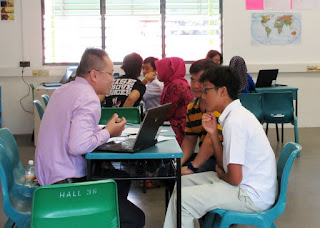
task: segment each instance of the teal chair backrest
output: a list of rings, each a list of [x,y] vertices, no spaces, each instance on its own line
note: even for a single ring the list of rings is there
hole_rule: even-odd
[[[36,189],[34,193],[32,211],[32,228],[42,227],[51,228],[55,227],[59,228],[64,227],[78,227],[76,228],[98,227],[119,228],[120,226],[117,193],[117,186],[115,180],[107,180],[95,181],[76,183],[41,186]]]
[[[40,96],[44,99],[43,100],[46,107],[47,106],[50,98],[49,96],[50,95],[44,94]]]
[[[13,135],[8,128],[1,128],[0,131],[0,143],[5,149],[6,154],[10,160],[11,166],[13,170],[13,174],[15,187],[15,191],[22,195],[26,197],[32,198],[33,194],[34,191],[36,187],[25,186],[25,169],[22,165],[20,159],[18,148],[16,141]]]
[[[140,113],[138,107],[102,107],[101,112],[101,118],[99,123],[100,125],[104,125],[107,124],[107,123],[113,115],[115,113],[117,113],[119,117],[119,118],[124,117],[125,117],[128,123],[139,124],[141,121],[140,117]]]
[[[21,163],[19,155],[18,147],[14,137],[8,128],[1,128],[0,131],[0,144],[1,144],[5,147],[7,152],[7,156],[8,156],[12,165],[14,176],[14,180],[19,184],[24,184],[25,180],[24,181],[25,170]]]
[[[259,93],[239,93],[238,95],[241,102],[244,107],[254,114],[261,124],[262,122],[263,124],[263,115],[262,104],[263,100],[262,98],[263,94]]]
[[[17,185],[14,184],[14,178],[12,164],[7,154],[8,154],[6,150],[3,145],[0,145],[0,175],[2,192],[3,198],[3,208],[4,212],[8,219],[4,227],[14,227],[11,225],[15,224],[19,227],[27,227],[29,226],[31,210],[32,198],[26,197],[20,193],[17,189]]]
[[[265,122],[270,123],[293,123],[294,117],[293,96],[292,92],[287,92],[267,93],[267,92],[263,94],[263,104],[264,118]]]
[[[42,119],[44,112],[44,110],[40,101],[39,100],[35,100],[33,101],[37,109],[39,115],[40,121]]]

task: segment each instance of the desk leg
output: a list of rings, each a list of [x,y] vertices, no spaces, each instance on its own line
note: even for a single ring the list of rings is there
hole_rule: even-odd
[[[181,169],[180,158],[177,158],[177,169],[176,173],[177,185],[177,228],[181,228]]]
[[[296,95],[296,108],[295,106],[296,110],[295,108],[296,112],[296,118],[298,114],[298,95]]]
[[[88,181],[92,180],[92,160],[91,159],[87,159],[87,179]]]

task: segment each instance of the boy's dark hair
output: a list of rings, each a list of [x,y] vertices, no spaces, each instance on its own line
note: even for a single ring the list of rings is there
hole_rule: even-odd
[[[104,50],[96,48],[87,48],[83,54],[81,58],[81,60],[78,67],[76,71],[76,75],[82,77],[83,77],[87,74],[92,70],[103,70],[106,64],[104,57],[108,57],[108,55]]]
[[[240,79],[238,74],[237,71],[229,67],[222,66],[215,68],[211,68],[203,73],[201,76],[200,80],[203,84],[204,81],[208,81],[213,84],[217,87],[221,87],[226,86],[229,97],[233,100],[238,99],[238,94],[240,86]]]
[[[146,58],[143,62],[143,64],[151,63],[149,64],[152,66],[153,70],[156,70],[155,61],[159,59],[154,57],[153,57],[150,57]]]
[[[219,65],[215,63],[210,59],[201,59],[199,60],[198,60],[191,65],[189,71],[190,74],[196,74],[200,72],[200,71],[204,71],[207,70],[212,67],[218,67]]]
[[[123,63],[121,67],[124,71],[126,75],[137,77],[139,77],[141,72],[143,59],[142,58],[139,54],[135,53],[131,53],[124,57]]]

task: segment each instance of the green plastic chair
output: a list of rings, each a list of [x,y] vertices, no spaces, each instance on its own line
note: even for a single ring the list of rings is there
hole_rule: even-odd
[[[40,96],[44,99],[43,100],[46,107],[47,106],[50,98],[49,96],[50,95],[44,94]]]
[[[277,165],[277,176],[279,188],[279,195],[274,206],[270,209],[265,211],[253,213],[248,213],[225,210],[221,209],[217,209],[210,212],[206,215],[203,228],[210,228],[214,227],[227,228],[233,224],[238,224],[249,225],[267,228],[275,227],[274,220],[278,217],[284,212],[286,205],[286,199],[288,182],[291,169],[294,161],[296,157],[301,149],[300,145],[292,142],[288,142],[284,147],[280,154]]]
[[[239,93],[238,95],[241,102],[244,107],[254,114],[261,124],[263,124],[264,120],[263,119],[262,100],[262,98],[263,94],[259,93]]]
[[[25,169],[22,165],[20,160],[18,148],[16,141],[13,135],[8,128],[1,128],[0,131],[0,144],[4,147],[12,166],[14,179],[14,184],[18,186],[16,186],[16,190],[20,192],[20,194],[24,195],[31,198],[33,197],[33,193],[36,187],[33,187],[25,186]]]
[[[107,180],[95,181],[66,184],[61,184],[41,186],[36,189],[34,193],[32,208],[32,214],[31,227],[35,228],[40,227],[52,228],[71,227],[83,228],[92,227],[98,227],[119,228],[120,224],[118,204],[117,193],[117,186],[115,180]]]
[[[39,100],[35,100],[33,101],[37,109],[39,116],[39,117],[41,121],[44,113],[44,110],[40,101]]]
[[[0,175],[2,192],[3,198],[3,210],[8,219],[3,227],[12,227],[16,224],[16,227],[30,227],[30,220],[32,201],[32,197],[27,197],[20,192],[17,185],[15,183],[14,178],[14,174],[12,164],[7,154],[8,154],[4,146],[0,143]]]
[[[140,116],[139,108],[137,107],[102,107],[101,112],[101,118],[99,124],[101,125],[105,125],[110,119],[114,113],[117,113],[119,117],[119,118],[124,117],[126,118],[127,122],[127,123],[140,124],[141,121]]]
[[[297,122],[297,118],[294,112],[293,100],[293,96],[292,92],[287,92],[267,93],[267,92],[263,94],[263,104],[264,122],[267,123],[272,123],[279,124],[290,123],[294,126],[294,130],[295,142],[299,144],[298,126]],[[282,126],[282,144],[283,142],[283,136],[284,132],[283,125]],[[266,133],[268,132],[266,128]]]

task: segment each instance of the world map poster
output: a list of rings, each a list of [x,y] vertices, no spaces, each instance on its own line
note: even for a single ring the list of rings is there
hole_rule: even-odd
[[[251,19],[251,43],[254,45],[278,45],[301,44],[301,13],[279,13],[281,12],[274,13],[269,13],[253,13]]]

